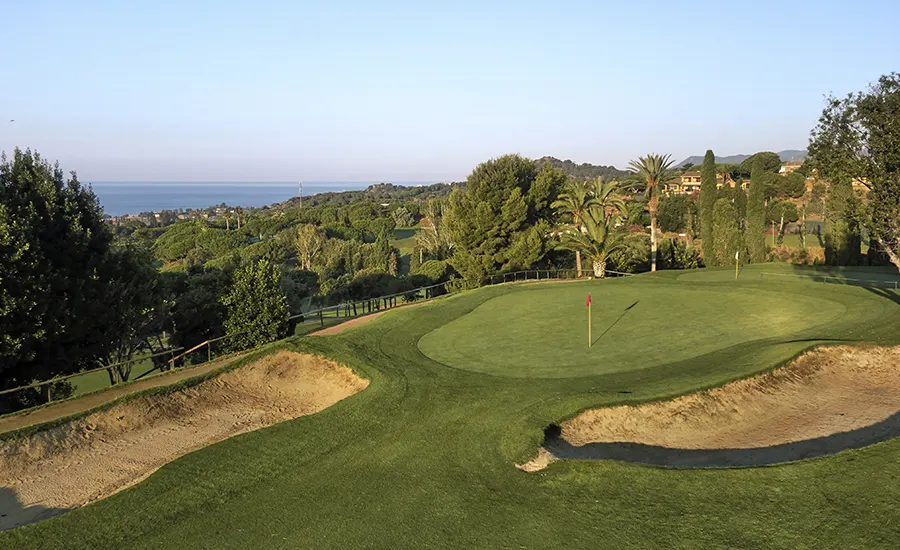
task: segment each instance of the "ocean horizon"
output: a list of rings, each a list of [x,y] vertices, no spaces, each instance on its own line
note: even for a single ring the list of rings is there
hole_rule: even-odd
[[[130,182],[96,181],[89,183],[106,215],[119,216],[151,211],[186,209],[201,209],[225,203],[230,206],[260,207],[283,202],[299,195],[299,182]],[[363,190],[370,186],[381,182],[311,182],[303,182],[303,196],[309,196],[321,193]],[[435,182],[391,182],[395,185],[408,186],[429,185]]]

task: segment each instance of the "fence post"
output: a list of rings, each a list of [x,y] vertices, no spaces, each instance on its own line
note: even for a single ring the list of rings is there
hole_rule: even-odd
[[[211,360],[211,344],[209,340],[207,340],[208,361],[209,363]]]

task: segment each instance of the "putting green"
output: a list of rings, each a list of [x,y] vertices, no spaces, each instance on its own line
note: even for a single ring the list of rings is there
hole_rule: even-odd
[[[490,299],[471,312],[425,335],[419,342],[419,349],[434,360],[452,367],[500,376],[548,378],[589,376],[650,367],[694,357],[748,341],[773,337],[786,337],[840,317],[845,311],[845,305],[825,299],[785,292],[691,285],[662,285],[634,279],[539,287]],[[588,292],[592,292],[592,346],[588,347],[586,299]]]

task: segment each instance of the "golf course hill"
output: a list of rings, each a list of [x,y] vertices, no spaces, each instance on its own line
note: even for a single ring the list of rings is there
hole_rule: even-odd
[[[894,548],[897,540],[896,503],[900,501],[900,440],[897,429],[900,406],[900,277],[886,270],[758,264],[735,273],[733,268],[662,272],[602,280],[496,285],[447,295],[413,307],[401,307],[318,337],[290,337],[241,357],[198,383],[174,384],[67,419],[1,434],[0,497],[4,513],[48,518],[0,533],[0,548],[240,548],[264,546],[274,548],[661,548]],[[106,462],[77,439],[95,430],[129,448],[130,457],[154,454],[174,427],[151,418],[185,418],[185,425],[225,424],[214,438],[196,438],[160,457],[110,492],[108,474],[81,475],[91,462],[100,474]],[[140,402],[150,418],[139,421],[129,409]],[[30,463],[32,457],[53,465],[38,472]],[[592,294],[590,339],[585,301]],[[69,463],[57,458],[81,446]],[[158,426],[160,440],[146,438]]]

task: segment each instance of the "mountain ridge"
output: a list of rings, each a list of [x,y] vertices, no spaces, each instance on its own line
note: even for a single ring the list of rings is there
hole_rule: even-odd
[[[801,150],[792,150],[791,149],[781,151],[777,153],[783,162],[795,160],[805,160],[807,156],[807,152],[805,149]],[[716,156],[716,163],[725,164],[739,164],[751,156],[751,154],[736,154],[738,155],[722,156],[724,157]],[[686,158],[675,166],[682,167],[690,163],[699,166],[703,161],[704,155],[697,155]]]

